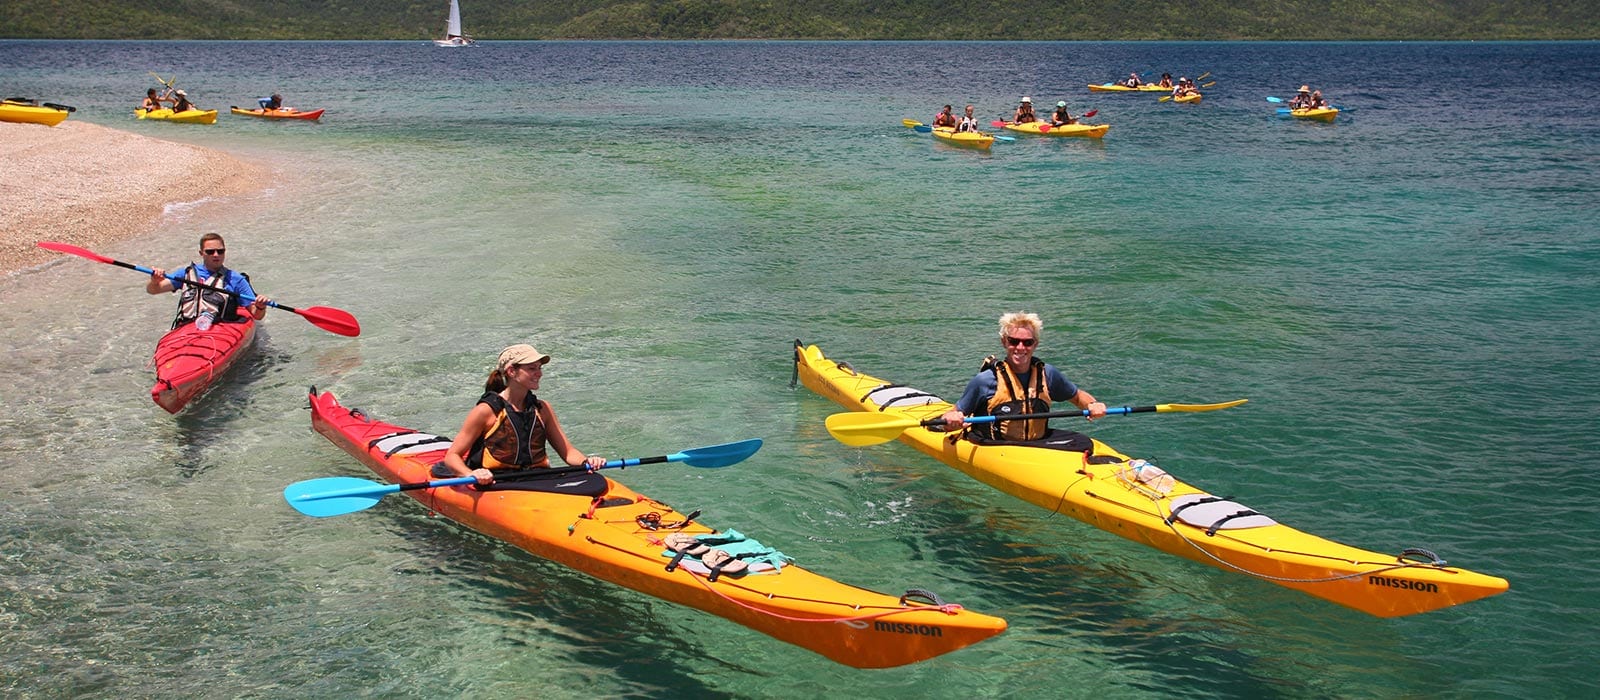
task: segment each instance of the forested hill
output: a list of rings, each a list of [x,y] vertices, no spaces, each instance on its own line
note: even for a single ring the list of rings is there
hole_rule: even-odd
[[[1029,2],[979,2],[972,0],[573,0],[460,0],[467,33],[482,40],[639,38],[650,39],[771,38],[918,40],[1337,40],[1600,39],[1600,15],[1593,0],[1036,0]],[[5,0],[0,3],[0,38],[129,39],[423,39],[442,34],[448,0]]]

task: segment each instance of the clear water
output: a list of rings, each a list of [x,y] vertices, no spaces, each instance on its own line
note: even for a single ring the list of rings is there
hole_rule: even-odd
[[[199,231],[227,234],[232,262],[283,304],[347,308],[364,324],[360,339],[335,337],[285,312],[271,315],[254,361],[176,418],[150,403],[148,357],[172,310],[131,272],[74,258],[0,280],[1,469],[12,489],[0,503],[0,688],[9,696],[811,697],[844,688],[865,697],[1546,697],[1594,695],[1597,457],[1600,131],[1586,92],[1600,77],[1600,44],[528,42],[449,50],[413,43],[0,42],[0,90],[78,106],[77,119],[224,150],[271,165],[279,177],[261,194],[173,210],[154,231],[98,252],[169,268],[189,259]],[[312,383],[394,422],[453,432],[501,346],[526,340],[555,356],[543,387],[580,449],[638,457],[753,436],[767,441],[755,459],[717,472],[656,465],[619,474],[633,488],[777,544],[816,571],[882,591],[919,587],[1011,621],[1007,634],[961,652],[900,670],[855,671],[722,620],[591,579],[448,524],[401,497],[339,519],[307,520],[282,504],[282,487],[307,478],[368,473],[309,429],[303,390]],[[796,337],[877,375],[953,396],[993,346],[994,318],[1007,309],[1037,310],[1047,321],[1041,355],[1112,405],[1252,399],[1225,413],[1106,418],[1087,432],[1299,528],[1380,552],[1427,546],[1456,564],[1510,579],[1509,594],[1428,615],[1386,621],[1159,553],[1008,498],[900,445],[846,449],[821,427],[835,405],[787,382]],[[1021,94],[1092,110],[1113,127],[1104,141],[1020,138],[986,153],[950,149],[899,125],[971,101],[986,120],[1010,110]],[[134,121],[150,71],[172,76],[204,107],[244,106],[275,90],[294,106],[329,110],[320,125],[223,117],[211,128]],[[1136,70],[1215,78],[1201,105],[1159,104],[1153,96],[1091,95],[1083,88]],[[1331,125],[1280,119],[1267,101],[1310,81],[1349,111]]]

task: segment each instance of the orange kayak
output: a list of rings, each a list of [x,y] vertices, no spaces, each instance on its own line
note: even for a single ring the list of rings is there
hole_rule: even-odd
[[[151,390],[152,400],[170,413],[176,413],[212,385],[214,380],[231,368],[252,344],[256,333],[256,321],[247,314],[242,322],[216,323],[207,330],[199,330],[192,322],[170,331],[158,341],[154,358],[156,381]]]
[[[290,108],[270,110],[264,109],[244,109],[234,106],[229,108],[232,114],[272,119],[318,120],[326,110],[322,109],[311,111],[302,111]]]
[[[1005,620],[945,604],[927,591],[910,591],[901,596],[883,594],[832,580],[791,563],[759,571],[760,564],[743,574],[714,576],[690,558],[673,567],[665,538],[678,533],[703,537],[717,533],[693,518],[598,474],[576,476],[596,483],[590,494],[521,490],[478,490],[470,486],[447,486],[405,491],[429,509],[479,532],[592,576],[648,595],[706,611],[851,667],[886,668],[920,662],[976,643],[1006,630]],[[342,406],[332,394],[310,390],[312,427],[382,477],[391,482],[427,482],[431,466],[442,458],[451,439],[375,420],[358,410]],[[567,476],[549,481],[569,482],[576,477]]]

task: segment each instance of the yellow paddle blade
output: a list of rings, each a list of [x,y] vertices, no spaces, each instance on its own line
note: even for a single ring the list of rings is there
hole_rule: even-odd
[[[905,127],[912,128],[923,125],[920,121],[909,119],[903,119],[902,122]]]
[[[906,429],[919,426],[920,422],[915,419],[875,413],[856,412],[835,413],[826,419],[825,424],[830,434],[837,440],[846,445],[858,447],[884,443],[898,438]]]
[[[1174,98],[1172,98],[1173,97],[1169,95],[1170,96],[1164,96],[1158,99],[1158,102],[1165,102],[1169,101]]]
[[[1160,404],[1156,406],[1156,412],[1202,412],[1220,410],[1237,406],[1246,403],[1249,399],[1240,399],[1235,401],[1207,404]]]

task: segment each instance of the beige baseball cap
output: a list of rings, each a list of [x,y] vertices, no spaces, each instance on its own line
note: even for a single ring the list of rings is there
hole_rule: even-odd
[[[506,348],[500,353],[497,365],[498,370],[504,371],[515,365],[538,363],[546,364],[551,360],[550,356],[542,353],[532,346],[527,344],[516,344]]]

